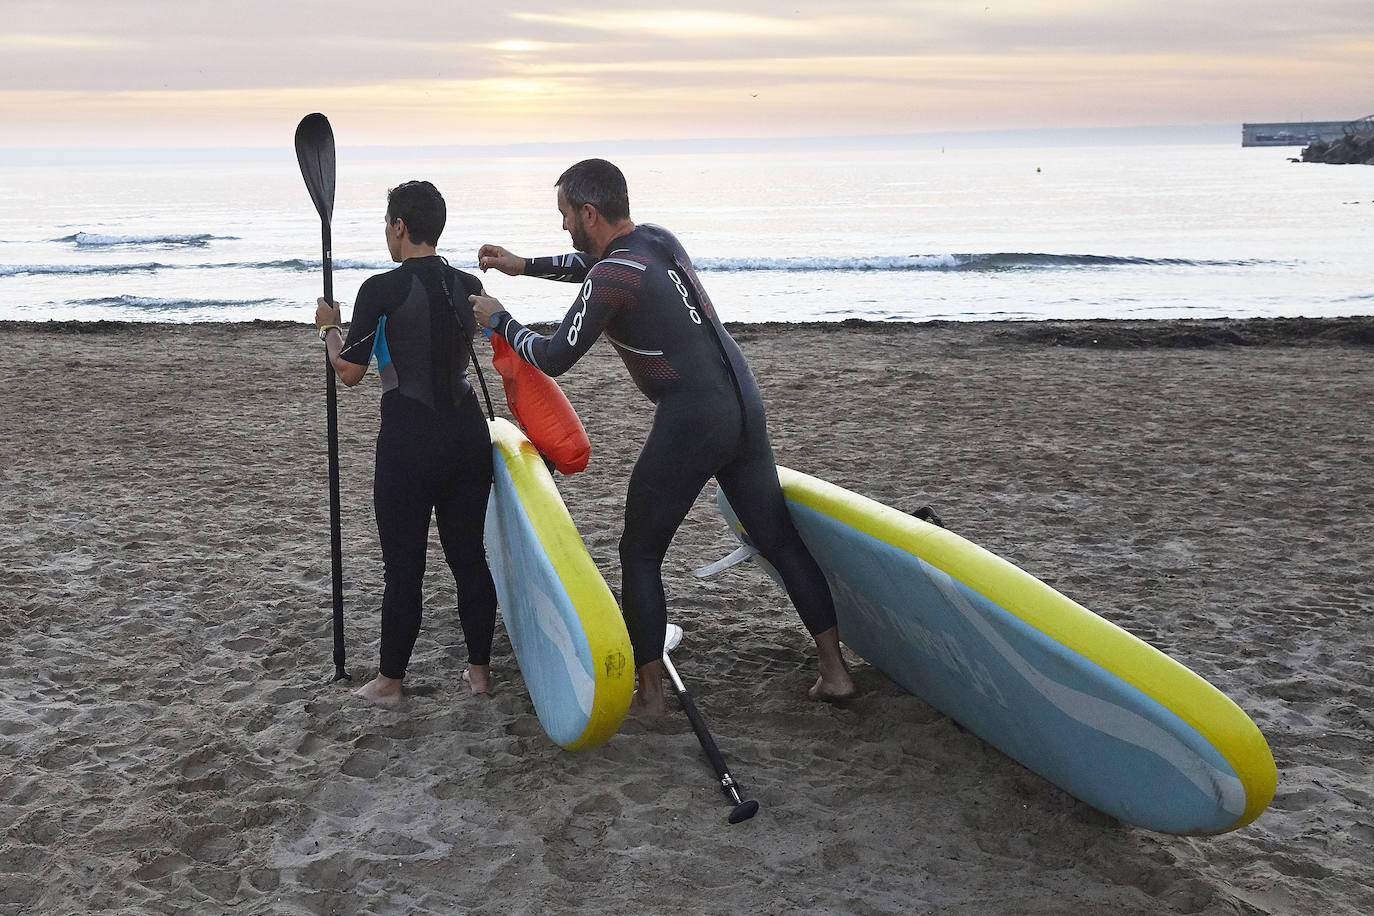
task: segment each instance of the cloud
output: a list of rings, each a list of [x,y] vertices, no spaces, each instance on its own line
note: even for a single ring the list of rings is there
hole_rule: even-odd
[[[0,33],[0,51],[12,54],[50,54],[54,52],[102,50],[123,51],[133,50],[144,43],[117,36],[99,35],[12,33]]]
[[[1279,61],[1321,54],[1336,42],[1374,38],[1374,4],[1366,0],[1334,0],[1302,6],[1276,0],[1216,0],[1161,8],[1155,0],[852,0],[844,5],[760,0],[747,4],[694,0],[691,6],[670,8],[626,0],[603,0],[580,6],[558,2],[527,2],[515,9],[474,15],[466,5],[437,6],[422,17],[398,15],[390,7],[360,0],[297,2],[183,0],[175,5],[58,0],[20,3],[1,27],[0,89],[129,89],[324,86],[412,77],[498,76],[515,56],[537,57],[548,65],[661,61],[953,56],[969,58],[1171,53],[1192,53],[1216,56],[1271,54]]]
[[[549,25],[576,30],[592,30],[617,36],[652,35],[679,42],[702,39],[793,38],[825,34],[845,17],[800,18],[773,17],[749,13],[704,9],[684,9],[644,13],[605,10],[571,13],[540,13],[518,12],[510,14],[517,21]]]
[[[438,5],[419,18],[370,1],[311,2],[183,0],[175,5],[20,0],[7,14],[0,37],[0,119],[22,141],[99,128],[150,138],[229,130],[245,138],[274,137],[293,111],[329,108],[365,142],[462,142],[472,128],[494,141],[595,136],[825,132],[899,132],[994,127],[1258,120],[1291,116],[1292,108],[1352,118],[1370,109],[1367,69],[1374,43],[1374,2],[1335,0],[1301,6],[1275,0],[1216,0],[1161,8],[1155,0],[853,0],[849,3],[687,0],[688,6],[654,8],[640,0],[545,1],[476,14],[465,5]]]

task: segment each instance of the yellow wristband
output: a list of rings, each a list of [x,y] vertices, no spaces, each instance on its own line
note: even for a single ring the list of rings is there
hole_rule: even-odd
[[[332,329],[341,331],[340,325],[326,325],[319,328],[319,336],[321,341],[325,340],[328,331]]]

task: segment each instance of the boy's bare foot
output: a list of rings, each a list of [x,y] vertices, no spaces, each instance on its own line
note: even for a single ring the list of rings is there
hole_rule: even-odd
[[[463,679],[469,684],[471,691],[475,694],[491,694],[492,688],[489,665],[470,665],[462,674]]]
[[[355,695],[362,697],[372,702],[384,705],[396,705],[403,699],[402,680],[385,677],[379,673],[373,680],[353,691]]]

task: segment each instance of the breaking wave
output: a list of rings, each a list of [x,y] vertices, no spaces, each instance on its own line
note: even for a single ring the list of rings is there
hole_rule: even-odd
[[[277,301],[272,299],[232,300],[210,299],[171,299],[125,295],[109,297],[75,300],[68,305],[133,309],[154,312],[170,312],[207,309],[211,310],[265,305]]]
[[[1253,266],[1264,262],[1257,260],[1204,260],[1080,254],[1012,253],[952,253],[902,256],[763,258],[701,258],[694,262],[700,270],[733,271],[993,271],[1076,268],[1149,267],[1160,266],[1189,268]]]
[[[693,263],[702,271],[737,272],[882,272],[925,271],[979,272],[1156,267],[1196,269],[1250,267],[1275,263],[1262,260],[1207,260],[1097,255],[1020,253],[982,253],[882,256],[768,258],[764,257],[700,258]],[[273,270],[291,272],[312,272],[321,270],[321,260],[308,258],[227,263],[171,264],[148,262],[122,264],[0,265],[0,277],[28,274],[116,274],[145,271],[174,270]],[[388,260],[337,258],[332,263],[335,270],[384,271],[396,266]],[[454,267],[475,272],[475,264],[453,260]]]
[[[56,242],[71,243],[80,248],[108,248],[126,246],[203,247],[216,240],[232,240],[236,238],[231,236],[215,236],[211,234],[171,234],[144,236],[118,235],[107,235],[85,232],[77,233],[52,240]]]

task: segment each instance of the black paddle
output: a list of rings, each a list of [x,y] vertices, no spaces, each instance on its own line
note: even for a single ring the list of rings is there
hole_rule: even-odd
[[[754,817],[760,807],[756,800],[743,800],[740,791],[740,787],[727,770],[723,757],[705,724],[692,698],[686,689],[669,657],[669,652],[681,641],[682,631],[680,627],[669,624],[662,660],[679,701],[720,781],[722,791],[735,804],[728,818],[728,823],[735,824]]]
[[[323,293],[325,300],[332,303],[331,223],[336,179],[335,142],[329,122],[323,114],[313,112],[302,119],[295,132],[295,148],[302,175],[321,222],[322,239]],[[343,595],[337,405],[335,372],[329,361],[326,349],[327,433],[328,440],[333,604],[333,655],[335,666],[334,681],[351,679],[345,670],[345,651],[343,621]]]

